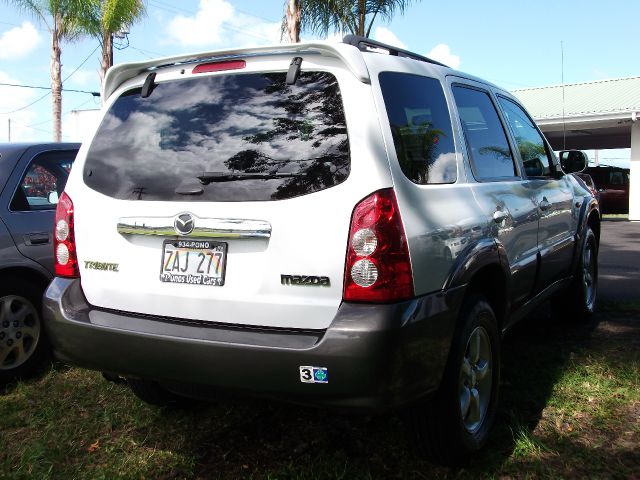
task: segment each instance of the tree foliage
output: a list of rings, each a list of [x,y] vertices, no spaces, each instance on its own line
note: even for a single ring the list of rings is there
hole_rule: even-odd
[[[347,33],[368,37],[370,36],[373,24],[379,17],[389,22],[397,12],[403,13],[413,0],[299,0],[298,3],[300,11],[298,16],[300,23],[300,29],[305,31],[323,36],[327,36],[330,32]],[[291,31],[291,27],[287,25],[288,14],[283,23],[283,31]],[[291,3],[287,0],[287,9]]]
[[[137,21],[142,18],[145,13],[145,6],[142,0],[85,0],[85,13],[82,18],[82,28],[90,35],[98,39],[102,48],[101,67],[100,77],[103,79],[109,67],[113,66],[113,35],[120,31],[124,30]]]

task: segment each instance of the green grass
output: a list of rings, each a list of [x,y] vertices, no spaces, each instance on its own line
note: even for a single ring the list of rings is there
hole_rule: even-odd
[[[470,478],[636,478],[640,466],[640,304],[627,304],[618,309],[613,304],[605,305],[590,324],[560,323],[543,309],[508,334],[503,347],[503,371],[500,408],[494,431],[486,450],[465,469],[455,470],[434,466],[419,456],[402,420],[396,416],[360,417],[341,415],[331,411],[295,407],[258,400],[228,399],[187,410],[161,410],[141,404],[125,386],[106,382],[99,373],[56,365],[39,379],[11,385],[0,397],[0,479],[105,479],[258,478],[273,479]]]
[[[602,217],[604,219],[627,219],[628,221],[628,214],[603,214]]]

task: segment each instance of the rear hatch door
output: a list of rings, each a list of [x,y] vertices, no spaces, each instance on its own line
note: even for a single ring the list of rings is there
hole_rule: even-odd
[[[90,303],[104,308],[172,318],[260,326],[319,329],[328,327],[341,301],[345,252],[351,212],[360,194],[349,190],[350,152],[342,95],[335,75],[326,71],[303,71],[294,86],[286,84],[286,72],[250,72],[196,75],[170,81],[157,81],[145,95],[140,87],[127,89],[110,106],[88,150],[83,170],[82,201],[75,201],[76,237],[83,289]]]

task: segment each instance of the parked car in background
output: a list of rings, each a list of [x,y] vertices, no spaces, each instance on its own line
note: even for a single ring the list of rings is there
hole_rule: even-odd
[[[35,371],[47,357],[49,349],[41,318],[41,296],[54,274],[53,256],[53,229],[56,204],[64,189],[71,168],[80,144],[68,143],[0,144],[0,385],[17,378],[27,376]]]
[[[580,152],[565,172],[541,132],[516,98],[503,89],[419,55],[361,37],[347,36],[341,44],[320,42],[196,54],[115,66],[105,75],[103,121],[78,158],[56,213],[56,276],[45,293],[44,313],[55,356],[63,361],[125,377],[135,394],[149,403],[165,404],[226,389],[308,404],[366,410],[406,408],[417,442],[439,461],[461,463],[485,444],[496,414],[500,379],[501,333],[542,302],[557,294],[576,318],[593,312],[597,292],[598,206],[590,191],[570,173],[586,168],[586,156]]]
[[[612,166],[599,166],[597,167],[588,167],[584,172],[592,177],[599,195],[601,212],[607,214],[624,214],[629,212],[629,197],[630,169]]]

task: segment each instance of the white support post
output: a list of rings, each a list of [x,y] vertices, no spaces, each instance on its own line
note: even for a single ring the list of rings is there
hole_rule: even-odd
[[[640,117],[634,122],[632,123],[631,132],[630,176],[629,214],[629,220],[636,221],[640,221]]]

